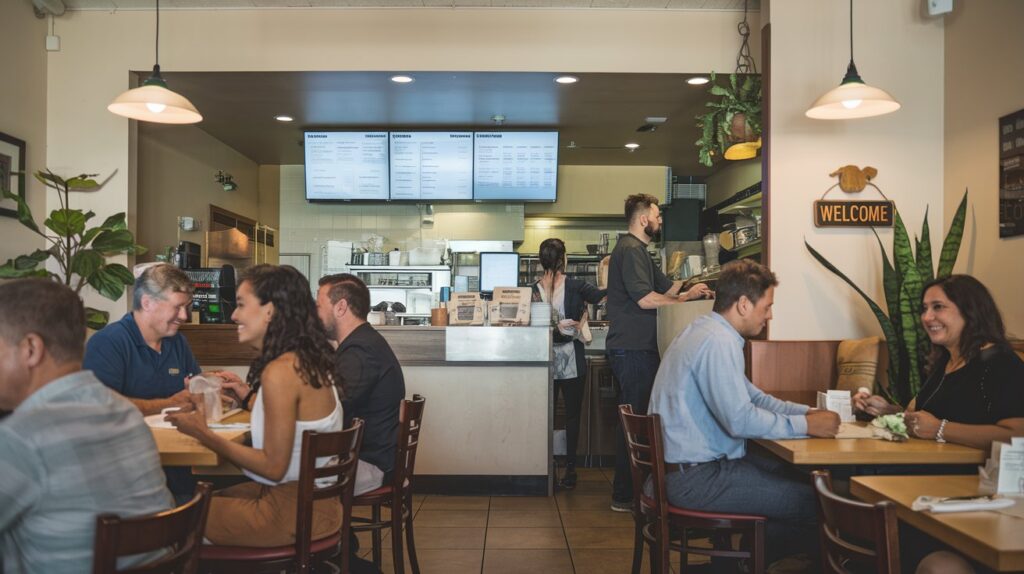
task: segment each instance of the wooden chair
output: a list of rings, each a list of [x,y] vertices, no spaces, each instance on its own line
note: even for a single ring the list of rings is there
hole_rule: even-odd
[[[196,573],[198,552],[208,513],[211,484],[199,481],[194,497],[188,502],[176,508],[150,515],[130,518],[123,518],[113,514],[104,514],[97,517],[93,564],[93,574],[112,574],[116,573],[191,574]],[[150,562],[137,566],[120,569],[115,566],[119,557],[161,551],[166,550],[165,554]]]
[[[411,400],[405,399],[400,408],[398,441],[395,464],[390,483],[355,498],[353,505],[371,507],[371,517],[367,519],[358,517],[354,518],[353,530],[357,532],[368,531],[372,532],[372,560],[377,569],[381,567],[382,529],[391,528],[394,570],[395,574],[404,574],[402,535],[404,525],[410,563],[413,574],[420,574],[414,543],[412,501],[412,480],[425,402],[425,397],[415,394]],[[381,509],[386,504],[390,510],[390,517],[382,520]]]
[[[274,547],[251,547],[204,545],[200,551],[201,569],[219,572],[278,572],[285,569],[292,569],[301,574],[310,572],[313,564],[321,563],[340,554],[341,574],[348,574],[349,536],[356,468],[363,435],[364,422],[357,418],[347,430],[329,433],[303,432],[299,478],[298,507],[296,517],[296,539],[293,545]],[[340,532],[318,540],[312,540],[313,501],[339,497],[343,506],[343,519]],[[316,467],[316,459],[325,457],[334,457],[326,466]],[[336,481],[327,486],[318,486],[317,480],[333,477]]]
[[[630,405],[619,405],[620,417],[626,441],[633,479],[635,536],[632,574],[638,574],[641,566],[644,541],[651,547],[651,572],[666,574],[670,572],[669,550],[680,552],[679,573],[687,573],[687,558],[690,553],[714,557],[749,558],[752,574],[765,573],[765,530],[767,519],[762,516],[730,514],[698,511],[673,506],[668,503],[660,419],[658,415],[634,415]],[[715,543],[712,548],[693,546],[691,539],[706,538],[710,536]],[[746,549],[733,549],[731,539],[733,534],[743,534],[742,544]],[[644,496],[643,489],[649,477],[652,482],[652,497]]]
[[[812,473],[818,501],[822,554],[822,566],[825,573],[846,574],[850,572],[873,572],[877,574],[900,574],[900,563],[897,515],[895,505],[889,501],[883,501],[876,504],[866,504],[841,497],[833,493],[830,474],[828,470],[816,470]]]

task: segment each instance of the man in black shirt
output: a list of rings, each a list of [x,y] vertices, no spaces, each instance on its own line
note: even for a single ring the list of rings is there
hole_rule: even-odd
[[[344,415],[346,428],[355,416],[364,420],[364,435],[356,479],[355,494],[359,495],[382,486],[386,474],[393,470],[398,433],[400,405],[405,396],[405,384],[400,364],[386,340],[366,322],[370,304],[369,292],[364,282],[352,274],[337,274],[320,278],[317,299],[318,313],[329,337],[335,345],[334,370],[335,383],[342,388]]]
[[[647,251],[647,244],[660,238],[661,216],[657,198],[646,194],[629,195],[625,202],[625,215],[629,228],[629,234],[619,239],[610,257],[606,306],[610,323],[606,346],[609,363],[619,387],[619,404],[631,404],[634,413],[646,414],[653,384],[660,362],[660,356],[657,344],[657,308],[668,305],[714,295],[706,285],[698,284],[680,294],[682,281],[673,282],[655,265]],[[628,513],[632,507],[632,483],[624,436],[619,433],[611,509]]]

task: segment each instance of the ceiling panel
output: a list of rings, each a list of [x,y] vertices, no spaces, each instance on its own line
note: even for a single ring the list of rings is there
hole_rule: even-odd
[[[554,83],[551,73],[416,73],[413,84],[401,85],[389,81],[391,73],[375,72],[186,73],[163,72],[171,88],[188,97],[205,117],[198,127],[260,164],[297,164],[303,162],[302,137],[303,129],[496,129],[492,116],[498,113],[507,117],[502,129],[552,129],[560,132],[560,164],[669,165],[679,175],[706,175],[713,171],[697,164],[694,142],[699,136],[694,117],[701,112],[708,97],[706,87],[693,87],[684,82],[691,74],[576,74],[580,82],[565,86]],[[646,116],[667,116],[668,122],[653,132],[637,133]],[[278,114],[292,115],[296,121],[287,125],[273,119]],[[622,146],[632,141],[642,146],[632,154]]]
[[[529,7],[552,8],[613,8],[636,9],[743,10],[744,0],[161,0],[161,7],[169,9],[200,9],[289,8],[362,7],[408,7],[412,6],[447,7]],[[149,10],[155,6],[155,0],[63,0],[68,10]],[[760,10],[760,0],[749,0],[751,10]]]

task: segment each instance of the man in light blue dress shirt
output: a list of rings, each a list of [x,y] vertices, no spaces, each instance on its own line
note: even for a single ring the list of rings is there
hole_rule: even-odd
[[[759,334],[771,318],[774,290],[778,283],[771,270],[750,260],[737,260],[724,266],[717,286],[713,312],[694,321],[669,345],[657,374],[652,393],[650,412],[660,414],[665,448],[666,478],[670,505],[705,511],[762,515],[768,517],[766,553],[769,562],[795,553],[817,554],[816,511],[815,495],[809,478],[798,475],[779,460],[746,454],[746,438],[780,439],[835,436],[840,422],[837,414],[777,399],[759,390],[745,376],[743,348],[746,338]]]
[[[47,279],[24,279],[0,284],[0,410],[14,410],[0,424],[0,567],[5,574],[49,573],[72,574],[91,572],[96,519],[100,513],[134,516],[162,511],[173,505],[165,483],[154,438],[138,409],[81,367],[85,333],[85,315],[81,300],[70,288]],[[152,554],[120,560],[121,567],[152,559]]]

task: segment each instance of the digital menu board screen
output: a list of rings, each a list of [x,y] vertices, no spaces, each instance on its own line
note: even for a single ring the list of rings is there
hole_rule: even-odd
[[[556,200],[558,139],[558,132],[475,132],[474,137],[474,159],[473,196],[475,200],[534,201],[552,202]]]
[[[456,200],[471,201],[473,197],[473,132],[390,132],[390,199],[395,200]]]
[[[305,187],[307,200],[364,200],[385,201],[389,199],[388,132],[304,132],[305,169]]]

